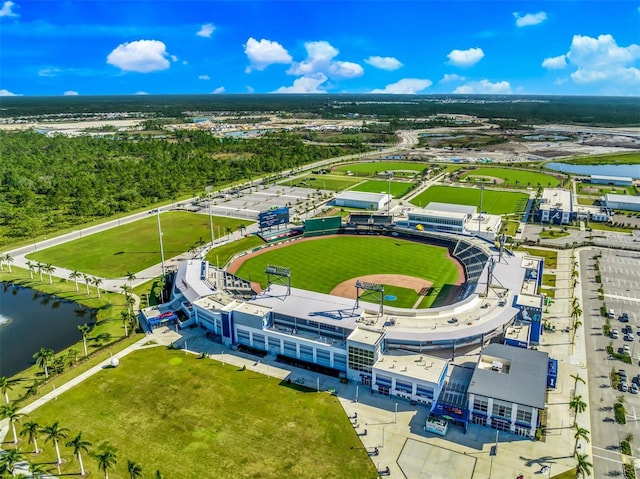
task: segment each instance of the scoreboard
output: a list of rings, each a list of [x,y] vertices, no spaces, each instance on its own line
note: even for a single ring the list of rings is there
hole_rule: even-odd
[[[289,207],[281,207],[259,213],[258,220],[259,218],[259,225],[260,229],[265,229],[280,225],[289,223]]]

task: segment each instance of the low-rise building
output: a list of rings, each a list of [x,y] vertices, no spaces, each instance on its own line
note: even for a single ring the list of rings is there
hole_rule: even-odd
[[[612,209],[635,211],[640,211],[640,196],[625,195],[615,194],[606,194],[604,202],[607,208]]]
[[[352,191],[344,191],[335,197],[334,204],[337,206],[364,209],[377,211],[383,209],[391,200],[391,196],[387,194]]]
[[[601,175],[590,175],[590,184],[598,184],[618,186],[631,186],[633,183],[633,178],[629,177],[611,176]]]
[[[557,224],[569,224],[575,218],[576,214],[573,207],[573,202],[572,191],[559,188],[544,188],[538,206],[538,210],[536,220],[542,222]]]

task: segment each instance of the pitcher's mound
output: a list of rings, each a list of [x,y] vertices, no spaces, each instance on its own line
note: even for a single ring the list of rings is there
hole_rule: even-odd
[[[432,282],[419,278],[410,276],[394,274],[376,274],[361,276],[347,280],[334,287],[330,293],[332,295],[353,299],[355,299],[357,295],[355,284],[357,280],[368,282],[400,287],[411,289],[418,293],[424,289],[428,289],[432,287]]]

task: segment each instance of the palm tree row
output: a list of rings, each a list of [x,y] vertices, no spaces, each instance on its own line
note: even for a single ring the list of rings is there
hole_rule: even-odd
[[[110,449],[94,452],[89,451],[92,443],[83,437],[83,433],[79,432],[70,438],[69,429],[61,426],[58,421],[48,426],[41,426],[33,421],[24,422],[19,435],[26,439],[27,444],[33,444],[33,450],[30,454],[38,454],[43,451],[38,446],[38,438],[40,434],[44,435],[45,443],[52,443],[56,453],[56,463],[58,467],[64,462],[60,451],[60,443],[72,450],[72,454],[76,457],[80,470],[79,474],[84,477],[87,473],[83,461],[83,453],[89,454],[97,461],[97,467],[103,474],[106,479],[110,470],[114,469],[117,463],[117,452]],[[16,433],[16,425],[24,415],[17,412],[16,406],[10,405],[3,405],[0,410],[4,418],[8,418],[12,429],[14,441],[14,448],[5,452],[0,458],[0,477],[10,474],[16,478],[16,465],[26,459],[27,455],[17,449],[18,437]],[[130,479],[138,479],[143,477],[143,470],[141,464],[127,459],[127,472]],[[28,468],[34,477],[47,473],[43,464],[30,463]],[[162,474],[157,470],[154,477],[158,479],[162,479]]]
[[[6,264],[8,268],[9,273],[12,273],[12,269],[11,264],[14,260],[13,256],[9,253],[4,253],[6,254],[0,254],[0,271],[4,271],[4,265]]]

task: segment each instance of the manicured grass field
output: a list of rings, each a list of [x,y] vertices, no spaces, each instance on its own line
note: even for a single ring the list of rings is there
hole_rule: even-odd
[[[522,246],[519,249],[529,252],[532,256],[536,256],[544,258],[544,267],[546,268],[555,269],[557,266],[557,251],[546,250]]]
[[[378,162],[352,163],[336,167],[335,171],[347,173],[349,171],[355,175],[362,176],[373,176],[378,172],[402,170],[411,170],[419,173],[430,167],[427,163],[406,162],[392,161],[382,161]]]
[[[470,171],[461,176],[462,178],[470,182],[478,182],[491,183],[493,177],[504,181],[500,184],[504,186],[518,186],[524,188],[528,186],[534,186],[541,185],[545,187],[558,187],[562,183],[558,179],[551,175],[527,170],[492,167],[481,167]]]
[[[242,252],[247,251],[259,246],[266,245],[265,241],[257,236],[253,235],[248,237],[214,248],[206,255],[206,260],[212,265],[218,265],[222,267],[235,255]]]
[[[580,157],[572,157],[555,161],[562,161],[566,163],[580,165],[593,165],[616,164],[640,164],[640,153],[636,152],[632,152],[629,153],[597,155]]]
[[[265,266],[269,264],[291,268],[291,284],[295,287],[329,294],[335,286],[344,281],[361,276],[372,274],[400,274],[427,279],[432,282],[434,289],[443,285],[456,283],[458,273],[456,265],[448,256],[445,248],[409,241],[385,237],[353,236],[343,236],[297,242],[284,248],[269,250],[244,262],[236,274],[241,277],[259,282],[265,288],[266,282]],[[410,290],[404,290],[405,294],[398,290],[398,299],[393,305],[412,305],[418,296]]]
[[[89,274],[107,278],[124,277],[128,271],[138,272],[161,261],[156,215],[151,214],[149,218],[91,235],[28,255],[29,259],[84,272]],[[210,241],[210,224],[208,215],[185,212],[168,212],[160,215],[165,260],[186,251],[200,240]],[[248,226],[251,221],[222,217],[213,217],[214,228],[224,232],[228,228],[237,231],[240,225]]]
[[[94,443],[90,450],[99,452],[106,448],[116,449],[117,467],[108,473],[111,479],[130,478],[126,468],[127,459],[140,463],[145,477],[152,477],[157,469],[166,477],[175,479],[208,478],[277,478],[290,477],[323,478],[331,477],[376,478],[376,469],[365,451],[336,397],[324,392],[318,393],[246,370],[159,347],[135,352],[124,358],[117,369],[105,369],[23,419],[47,426],[59,420],[60,427],[69,428],[70,438],[81,431],[83,439]],[[53,446],[40,437],[38,442],[45,452],[31,459],[54,471],[55,452]],[[78,474],[79,465],[71,450],[61,443],[61,453],[66,461],[62,466],[62,474]],[[83,454],[84,462],[92,477],[102,477],[95,459]],[[26,452],[33,446],[22,444]]]
[[[341,191],[347,188],[362,181],[362,178],[358,178],[345,176],[319,175],[309,175],[296,179],[285,184],[291,186],[295,186],[307,188],[313,188],[325,190]]]
[[[411,200],[411,203],[420,207],[424,207],[431,202],[435,202],[459,204],[476,206],[480,209],[481,190],[478,188],[463,188],[443,186],[432,186]],[[519,213],[524,211],[529,195],[522,193],[498,191],[495,190],[485,189],[482,198],[482,210],[490,214],[496,214]]]
[[[389,182],[381,180],[369,180],[350,189],[352,191],[356,191],[388,194],[389,188],[393,198],[399,198],[403,196],[411,189],[412,185],[411,183],[403,182]]]

